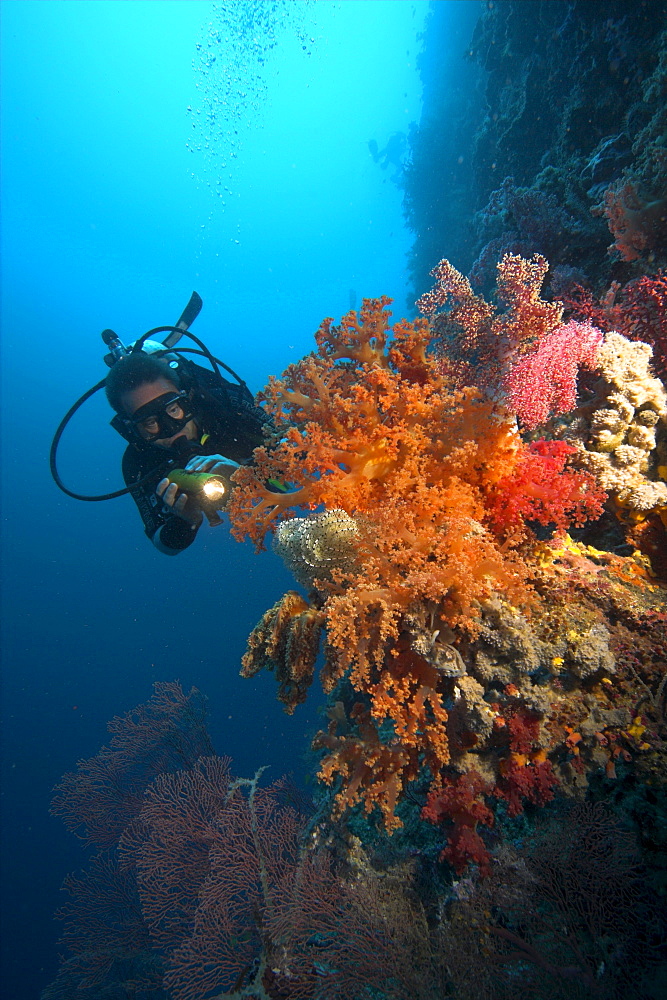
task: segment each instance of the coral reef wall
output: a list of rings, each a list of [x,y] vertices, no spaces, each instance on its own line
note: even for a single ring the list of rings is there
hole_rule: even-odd
[[[549,262],[506,253],[497,265],[493,299],[475,293],[469,280],[444,259],[432,271],[436,283],[417,302],[421,317],[392,323],[389,298],[366,299],[337,324],[327,317],[315,334],[317,349],[270,382],[258,398],[272,418],[252,464],[237,470],[229,509],[233,534],[262,546],[269,537],[304,593],[290,590],[263,615],[250,637],[241,672],[273,671],[284,708],[291,713],[307,698],[322,647],[320,676],[329,724],[312,742],[320,761],[313,843],[326,845],[353,877],[371,878],[419,859],[398,881],[439,914],[430,918],[447,939],[461,931],[466,952],[480,944],[490,964],[533,963],[530,996],[579,996],[593,984],[608,998],[624,996],[628,967],[605,959],[604,984],[595,982],[606,902],[589,888],[583,894],[600,921],[587,941],[557,940],[559,889],[548,883],[561,861],[545,866],[517,850],[563,836],[572,815],[590,824],[593,839],[614,825],[643,849],[641,874],[627,861],[628,908],[639,912],[655,891],[664,892],[664,839],[658,828],[665,809],[667,614],[666,502],[663,455],[667,425],[667,395],[651,371],[652,347],[597,327],[588,319],[566,319],[564,303],[543,297]],[[494,970],[476,961],[484,986],[470,966],[461,971],[454,996],[504,996]],[[528,929],[520,895],[523,878],[542,885],[551,930]],[[648,958],[641,978],[647,982],[657,933],[650,929],[631,947]],[[437,982],[450,943],[437,941],[430,990]],[[567,991],[543,992],[544,978],[577,980]],[[460,891],[454,919],[445,909]],[[613,811],[596,809],[601,800],[613,803]]]
[[[613,280],[621,283],[664,266],[666,253],[667,139],[667,5],[659,0],[597,2],[593,0],[501,0],[485,4],[470,41],[460,49],[459,72],[470,83],[465,93],[440,86],[452,46],[443,30],[446,5],[434,4],[421,64],[424,87],[423,119],[410,135],[411,160],[404,177],[406,218],[416,237],[411,262],[416,294],[424,292],[435,259],[445,255],[482,287],[493,282],[493,264],[504,251],[545,254],[551,262],[551,280],[560,296],[564,284],[588,284],[599,296]],[[469,76],[471,59],[479,71],[476,79]]]
[[[264,443],[236,474],[228,512],[234,537],[272,545],[293,575],[295,585],[264,613],[249,638],[240,673],[272,670],[285,711],[299,710],[319,669],[326,719],[311,746],[316,802],[294,809],[288,784],[234,778],[207,738],[203,698],[172,683],[158,685],[152,701],[110,724],[111,744],[62,779],[52,811],[98,850],[83,875],[67,878],[63,944],[69,955],[44,999],[123,997],[182,1000],[383,998],[387,1000],[510,1000],[520,994],[530,1000],[658,1000],[667,995],[664,898],[667,893],[667,165],[667,2],[498,0],[479,5],[433,3],[423,40],[424,113],[410,135],[411,158],[400,179],[415,240],[411,263],[418,316],[394,320],[389,297],[367,299],[336,322],[326,317],[315,334],[314,350],[268,383],[257,399],[267,413]],[[461,27],[472,11],[481,15],[464,41]],[[467,61],[452,64],[456,44]]]

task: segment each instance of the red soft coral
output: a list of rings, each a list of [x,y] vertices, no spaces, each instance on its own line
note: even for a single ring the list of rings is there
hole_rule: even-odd
[[[526,522],[530,521],[564,530],[571,525],[581,526],[588,519],[595,519],[601,515],[606,495],[597,485],[593,476],[566,468],[568,459],[577,450],[566,442],[540,440],[529,444],[521,460],[511,474],[503,478],[488,491],[486,501],[491,523],[495,532],[504,533],[515,538],[524,537],[528,530]]]
[[[507,730],[509,737],[509,756],[501,760],[499,766],[499,779],[491,794],[507,801],[509,816],[519,815],[523,810],[525,801],[542,806],[553,799],[554,789],[558,782],[544,750],[536,747],[539,741],[540,723],[539,717],[518,707],[511,710],[507,720]]]
[[[506,800],[508,804],[507,811],[510,816],[515,816],[523,812],[525,801],[542,806],[554,798],[554,790],[558,783],[550,761],[541,759],[529,760],[522,754],[512,753],[508,759],[500,762],[500,777],[493,791],[494,796]]]
[[[535,745],[539,737],[540,722],[538,717],[523,711],[514,711],[507,721],[507,728],[510,739],[510,749],[516,754],[527,754]]]
[[[478,864],[481,875],[488,875],[490,871],[490,856],[487,848],[477,831],[477,824],[493,825],[494,816],[481,797],[489,792],[489,788],[480,775],[472,770],[454,778],[445,779],[444,785],[431,791],[421,813],[423,818],[437,825],[449,820],[455,825],[448,835],[448,843],[441,853],[440,858],[449,862],[459,875],[470,862]]]
[[[597,301],[591,291],[581,286],[575,286],[572,293],[566,300],[566,306],[572,317],[592,322],[605,331],[614,330],[631,340],[646,342],[653,348],[653,368],[657,376],[667,382],[667,271],[659,268],[654,275],[643,275],[630,281],[621,289],[619,282],[613,282],[605,294]]]
[[[667,271],[660,270],[653,276],[644,275],[630,282],[623,290],[618,307],[620,322],[618,326],[619,331],[629,338],[647,343],[654,349],[653,367],[659,377],[667,382]]]

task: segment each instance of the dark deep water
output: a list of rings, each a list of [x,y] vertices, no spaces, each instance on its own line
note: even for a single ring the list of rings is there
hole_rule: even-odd
[[[151,697],[153,682],[176,680],[208,697],[210,734],[217,754],[232,756],[235,775],[249,776],[265,764],[269,781],[286,774],[312,792],[316,765],[309,743],[324,723],[320,685],[292,717],[281,712],[272,675],[242,680],[237,671],[251,629],[294,580],[277,556],[234,541],[225,526],[202,530],[195,546],[171,560],[148,543],[131,498],[81,504],[58,491],[48,472],[48,452],[54,430],[74,399],[105,375],[100,331],[111,326],[126,343],[155,325],[174,323],[195,288],[205,303],[192,331],[256,390],[313,349],[313,334],[324,316],[339,317],[366,297],[391,295],[395,318],[415,316],[414,300],[429,287],[428,271],[445,255],[490,299],[495,262],[505,253],[544,254],[554,265],[545,285],[547,297],[570,296],[579,281],[600,301],[613,281],[624,287],[646,275],[664,297],[641,326],[663,379],[667,367],[665,215],[655,212],[632,246],[608,230],[601,204],[629,175],[651,206],[665,204],[667,169],[659,107],[667,62],[666,5],[612,2],[603,20],[597,3],[454,0],[237,0],[227,3],[97,0],[2,0],[2,800],[2,995],[20,1000],[37,997],[58,972],[62,877],[84,866],[83,845],[47,812],[55,783],[109,740],[105,723]],[[614,784],[604,755],[588,759],[591,801],[608,803],[641,843],[654,901],[664,901],[664,681],[664,607],[656,595],[641,634],[645,675],[631,656],[633,619],[618,662],[647,689],[625,685]],[[61,476],[72,489],[93,493],[119,489],[122,442],[108,426],[109,411],[99,394],[71,421],[58,454]],[[443,840],[423,824],[392,841],[407,858],[422,857],[434,872]],[[586,542],[627,555],[632,549],[608,516]],[[502,808],[497,827],[520,849],[537,809],[508,823]],[[445,907],[441,864],[425,899],[432,931]],[[558,763],[571,777],[580,762],[564,757],[567,732],[561,728]],[[388,866],[392,851],[371,833],[367,843]],[[582,976],[572,996],[595,995],[596,984]],[[640,943],[657,968],[656,941],[648,931]],[[667,997],[657,976],[640,1000]],[[460,993],[481,1000],[513,996],[511,991]],[[608,947],[608,968],[634,938]],[[651,475],[665,480],[665,443]],[[664,541],[650,550],[664,578]],[[557,806],[550,822],[570,835]],[[630,892],[624,914],[645,905]],[[639,919],[661,924],[650,906]],[[401,985],[391,997],[417,996]]]

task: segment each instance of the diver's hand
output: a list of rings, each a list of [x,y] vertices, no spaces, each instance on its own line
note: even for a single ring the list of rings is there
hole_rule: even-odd
[[[196,528],[202,524],[203,518],[203,513],[196,503],[183,493],[175,483],[170,483],[170,479],[166,478],[157,483],[156,492],[166,506],[171,508],[175,514]]]
[[[221,455],[216,454],[205,456],[195,456],[189,460],[185,467],[185,472],[196,473],[207,472],[205,473],[224,475],[228,477],[239,467],[238,463]]]

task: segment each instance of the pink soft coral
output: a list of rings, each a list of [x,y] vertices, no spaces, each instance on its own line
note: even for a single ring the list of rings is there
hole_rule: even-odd
[[[527,429],[531,430],[547,421],[550,416],[568,412],[575,407],[577,396],[577,377],[580,366],[595,369],[597,352],[603,341],[603,332],[590,324],[572,320],[565,325],[559,326],[541,339],[531,351],[521,356],[506,374],[504,382],[509,407],[519,418]]]

